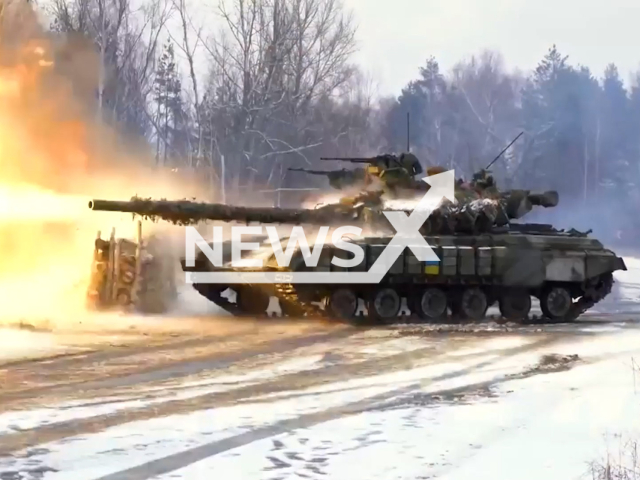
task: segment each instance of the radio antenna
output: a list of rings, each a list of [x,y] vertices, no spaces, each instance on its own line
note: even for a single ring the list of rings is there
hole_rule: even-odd
[[[407,152],[410,152],[410,112],[407,112]]]
[[[485,170],[487,170],[506,152],[524,133],[525,132],[520,132],[499,154],[485,167]]]

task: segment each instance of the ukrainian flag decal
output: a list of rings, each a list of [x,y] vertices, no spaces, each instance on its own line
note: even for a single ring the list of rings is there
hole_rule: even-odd
[[[439,275],[440,271],[440,261],[438,260],[436,261],[428,261],[424,262],[424,273],[428,275]]]

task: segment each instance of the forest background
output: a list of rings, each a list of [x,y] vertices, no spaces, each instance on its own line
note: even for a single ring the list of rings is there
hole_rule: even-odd
[[[407,150],[407,113],[411,119],[409,146],[425,166],[438,165],[455,169],[456,176],[466,178],[485,166],[520,132],[525,133],[492,169],[500,187],[560,191],[559,207],[529,216],[534,220],[553,221],[561,227],[590,228],[612,240],[633,239],[637,233],[640,172],[640,71],[627,83],[613,63],[607,67],[601,79],[594,76],[588,66],[575,64],[553,44],[532,72],[507,71],[499,51],[481,51],[460,61],[451,71],[442,72],[437,59],[425,52],[425,63],[416,66],[416,75],[395,98],[376,95],[375,80],[353,61],[357,49],[356,20],[339,0],[227,0],[213,6],[218,19],[214,28],[204,22],[198,8],[184,0],[51,0],[36,6],[54,34],[79,35],[92,41],[100,61],[100,78],[92,101],[98,118],[125,134],[145,141],[154,154],[149,156],[157,167],[189,176],[207,201],[246,202],[248,191],[263,194],[259,202],[283,206],[297,201],[288,188],[329,188],[325,178],[287,171],[291,167],[338,169],[346,165],[319,161],[320,156],[366,156]]]

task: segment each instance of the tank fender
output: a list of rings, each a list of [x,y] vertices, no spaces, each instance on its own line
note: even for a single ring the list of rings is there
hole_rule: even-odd
[[[626,266],[623,259],[616,256],[613,252],[605,250],[588,252],[586,261],[587,267],[587,278],[592,278],[606,273],[610,273],[619,270],[626,270]]]

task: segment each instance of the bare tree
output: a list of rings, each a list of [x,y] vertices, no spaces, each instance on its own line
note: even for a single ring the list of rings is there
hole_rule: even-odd
[[[457,64],[452,71],[451,81],[457,95],[458,114],[462,115],[460,124],[462,136],[468,144],[469,158],[468,168],[470,171],[484,167],[484,161],[489,161],[492,154],[497,154],[518,133],[519,123],[519,94],[521,86],[518,77],[506,72],[502,56],[496,52],[485,51],[478,55]],[[506,162],[496,168],[504,171],[504,166],[515,168],[519,160],[513,156],[514,148],[505,154]]]
[[[336,95],[336,90],[352,76],[353,69],[348,63],[354,48],[355,30],[351,16],[345,12],[339,0],[233,0],[219,4],[219,12],[224,22],[224,30],[204,43],[212,65],[205,94],[202,124],[206,126],[207,142],[229,159],[233,168],[230,173],[236,178],[249,174],[249,184],[253,183],[257,177],[274,178],[285,158],[296,157],[309,162],[308,153],[326,140],[312,107]]]
[[[71,34],[79,34],[90,39],[94,43],[98,59],[99,72],[96,89],[97,97],[97,117],[101,120],[124,123],[128,130],[134,129],[143,135],[149,135],[149,96],[152,91],[153,76],[159,37],[170,14],[171,4],[164,0],[149,0],[134,9],[130,0],[53,0],[48,11],[53,19],[52,27],[55,31]],[[111,118],[105,117],[105,110],[111,111]]]
[[[177,35],[169,34],[172,40],[182,54],[187,67],[188,75],[188,82],[190,86],[190,96],[189,107],[183,111],[184,117],[183,121],[195,127],[195,135],[187,135],[188,144],[187,165],[192,169],[199,166],[203,158],[203,137],[202,133],[203,123],[200,119],[201,109],[201,95],[198,77],[196,73],[196,55],[202,45],[202,39],[203,25],[195,22],[191,15],[186,0],[172,0],[174,9],[177,15],[178,24],[176,29]],[[195,146],[192,141],[195,137]]]
[[[382,124],[381,108],[378,101],[377,84],[371,76],[359,70],[354,70],[350,78],[337,89],[336,97],[325,106],[330,110],[324,115],[325,131],[331,135],[327,140],[326,144],[330,145],[343,155],[361,156],[379,153]]]

